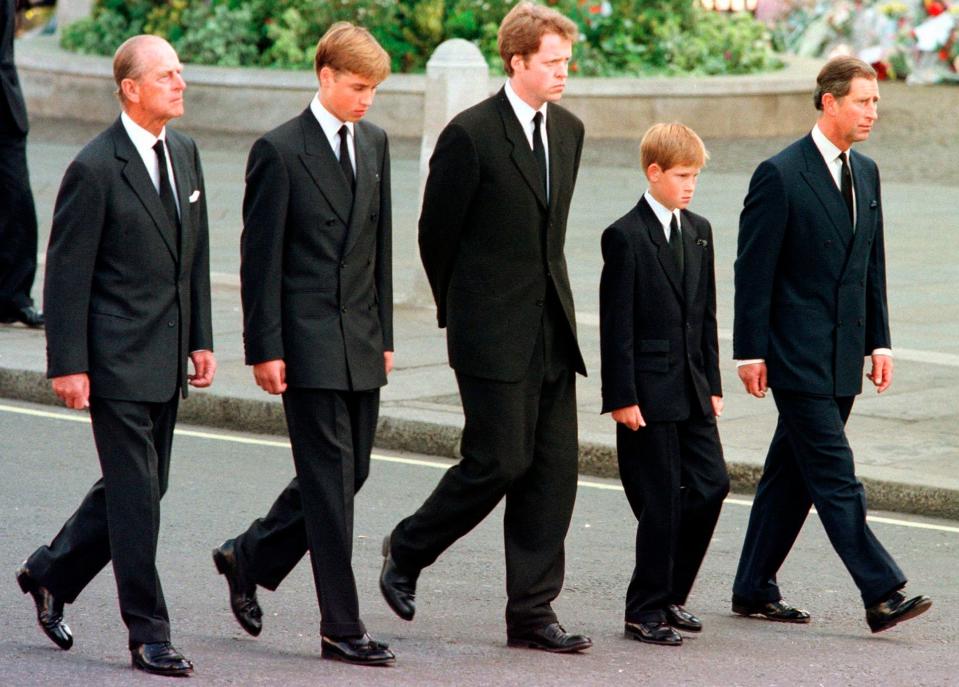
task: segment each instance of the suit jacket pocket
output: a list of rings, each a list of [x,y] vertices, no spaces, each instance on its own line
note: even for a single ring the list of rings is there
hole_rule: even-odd
[[[636,349],[635,369],[638,371],[655,372],[666,372],[669,368],[669,356],[670,344],[669,340],[639,340]]]

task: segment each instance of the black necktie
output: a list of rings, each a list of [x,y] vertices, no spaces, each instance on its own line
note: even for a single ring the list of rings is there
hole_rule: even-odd
[[[848,164],[847,151],[840,154],[841,164],[841,177],[840,190],[848,210],[850,221],[855,228],[854,216],[853,195],[853,185],[851,171]]]
[[[533,120],[534,124],[533,141],[533,152],[542,181],[545,195],[548,201],[549,196],[546,153],[541,133],[541,125],[543,117],[542,113],[537,111],[534,116]]]
[[[152,146],[158,158],[159,184],[159,189],[158,191],[161,202],[171,222],[172,226],[178,229],[180,225],[174,193],[167,167],[166,156],[163,141],[159,140]]]
[[[353,168],[351,163],[348,144],[349,130],[345,123],[339,130],[340,141],[339,164],[344,176],[351,191],[351,193],[355,193],[355,177]]]
[[[681,277],[684,273],[684,254],[682,236],[676,214],[672,213],[670,225],[669,247],[677,266]]]

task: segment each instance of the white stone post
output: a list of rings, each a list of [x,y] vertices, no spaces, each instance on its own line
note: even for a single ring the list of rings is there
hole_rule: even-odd
[[[420,209],[428,173],[428,163],[440,133],[453,116],[484,99],[489,95],[489,71],[485,59],[477,46],[463,39],[450,39],[438,46],[427,63],[424,99],[424,122],[419,165],[419,187]],[[418,243],[414,242],[417,268],[414,277],[411,292],[406,299],[408,304],[428,306],[434,303],[419,255]]]
[[[93,0],[57,0],[56,11],[57,30],[60,31],[66,26],[76,21],[90,16],[93,6]]]

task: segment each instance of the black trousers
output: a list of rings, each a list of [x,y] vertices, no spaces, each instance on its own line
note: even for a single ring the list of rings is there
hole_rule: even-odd
[[[725,497],[729,490],[729,481],[714,416],[705,417],[695,411],[693,416],[681,422],[654,422],[634,432],[621,424],[617,424],[617,451],[620,475],[628,501],[638,521],[636,536],[636,560],[626,597],[625,619],[629,622],[646,622],[665,619],[664,609],[671,604],[685,604],[707,549]]]
[[[239,565],[247,581],[274,590],[309,550],[321,617],[321,634],[334,637],[360,636],[366,631],[360,617],[355,581],[351,564],[353,540],[354,497],[369,475],[371,454],[378,416],[379,389],[358,392],[291,388],[282,396],[291,440],[296,476],[280,494],[266,516],[255,521],[236,540]]]
[[[520,382],[508,383],[456,374],[466,420],[461,442],[462,460],[446,472],[430,496],[414,514],[398,523],[391,535],[391,552],[399,567],[416,571],[431,565],[444,550],[480,523],[506,497],[504,526],[507,596],[506,619],[508,631],[521,631],[557,621],[550,604],[561,592],[564,576],[564,542],[572,514],[576,491],[578,450],[575,381],[570,350],[572,338],[551,314],[547,314],[528,372]]]
[[[778,424],[770,446],[752,510],[733,589],[734,597],[744,602],[764,602],[780,600],[781,596],[776,576],[801,529],[811,505],[815,506],[830,541],[856,583],[866,607],[874,605],[906,584],[906,577],[866,524],[866,501],[863,487],[855,475],[853,455],[844,430],[855,397],[825,397],[772,390],[779,413]]]
[[[26,135],[12,130],[12,123],[7,122],[9,115],[0,115],[0,318],[7,313],[32,305],[31,291],[36,271],[38,234],[36,213],[28,173],[26,153]]]
[[[87,493],[76,512],[68,519],[50,545],[41,547],[28,558],[29,569],[37,581],[67,603],[72,603],[102,568],[112,560],[122,619],[128,628],[130,647],[142,643],[170,641],[169,617],[155,563],[160,523],[160,500],[167,490],[173,434],[179,399],[178,394],[166,403],[141,403],[90,397],[90,411],[94,436],[103,475]]]

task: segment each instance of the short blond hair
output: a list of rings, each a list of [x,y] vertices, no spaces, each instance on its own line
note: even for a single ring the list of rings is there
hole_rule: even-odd
[[[579,30],[575,22],[554,9],[523,0],[511,9],[501,22],[498,33],[498,49],[507,75],[513,76],[511,61],[514,56],[518,55],[524,58],[537,52],[544,35],[552,32],[575,43],[579,35]]]
[[[319,40],[316,49],[314,60],[314,66],[317,76],[323,67],[329,67],[335,71],[350,72],[378,83],[383,81],[391,72],[390,57],[368,30],[344,20],[333,24]]]
[[[640,142],[640,160],[644,173],[652,164],[656,164],[664,171],[680,165],[703,168],[710,156],[703,142],[693,129],[681,123],[672,123],[657,123],[648,128]]]

